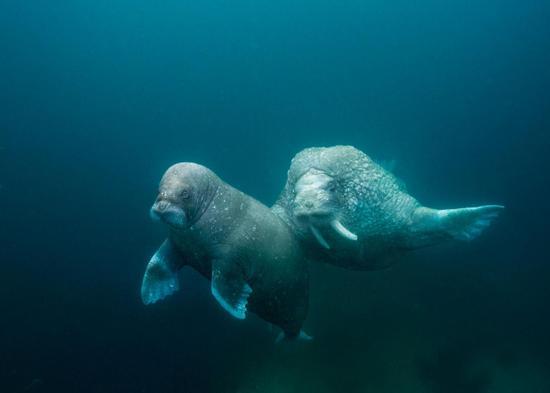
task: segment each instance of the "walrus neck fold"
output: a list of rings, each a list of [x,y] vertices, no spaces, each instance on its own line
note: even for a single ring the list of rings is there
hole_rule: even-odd
[[[211,178],[213,179],[208,179],[207,183],[203,185],[203,192],[201,192],[199,197],[195,206],[189,213],[190,226],[199,221],[200,219],[209,208],[212,202],[219,191],[220,187],[221,180],[217,178]]]

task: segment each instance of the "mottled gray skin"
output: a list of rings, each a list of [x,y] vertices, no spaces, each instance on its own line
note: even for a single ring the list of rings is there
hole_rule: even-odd
[[[437,210],[424,207],[414,198],[407,193],[403,185],[393,175],[360,151],[350,146],[335,146],[327,148],[309,148],[302,151],[293,158],[284,189],[272,210],[290,225],[305,244],[305,248],[313,258],[335,265],[356,270],[372,270],[387,267],[406,251],[439,243],[448,239],[469,239],[477,237],[503,207],[495,205],[459,209]],[[339,234],[330,223],[341,223]]]
[[[151,210],[152,217],[159,219],[168,226],[169,236],[161,248],[150,261],[145,274],[142,287],[142,298],[145,304],[155,303],[178,289],[176,272],[187,264],[212,282],[212,293],[225,310],[237,318],[245,318],[247,309],[267,321],[280,327],[288,338],[292,338],[298,335],[307,313],[308,305],[308,270],[298,241],[287,225],[268,208],[251,197],[230,186],[205,167],[191,163],[179,163],[169,168],[161,180],[158,197]]]

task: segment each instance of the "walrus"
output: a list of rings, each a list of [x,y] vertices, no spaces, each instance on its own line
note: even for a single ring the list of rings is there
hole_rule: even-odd
[[[359,150],[351,146],[335,146],[326,148],[308,148],[298,153],[292,160],[284,188],[272,210],[293,228],[314,258],[338,266],[355,270],[374,270],[389,266],[406,251],[437,244],[451,239],[470,240],[478,237],[504,207],[500,205],[489,205],[454,209],[438,210],[422,206],[415,198],[408,194],[402,182]]]
[[[298,241],[288,226],[267,207],[221,180],[214,172],[203,166],[193,163],[179,163],[170,167],[161,178],[158,196],[150,211],[151,218],[165,223],[169,231],[168,237],[148,263],[142,282],[141,295],[144,304],[152,304],[179,290],[177,273],[183,266],[190,266],[211,281],[211,293],[221,306],[235,318],[245,319],[248,309],[264,320],[281,328],[286,338],[310,338],[301,329],[308,311],[308,270]]]

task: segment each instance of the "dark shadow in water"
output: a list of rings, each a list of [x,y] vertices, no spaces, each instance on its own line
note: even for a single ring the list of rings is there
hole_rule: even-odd
[[[464,392],[473,393],[481,393],[485,392],[491,383],[492,377],[488,369],[476,367],[474,365],[477,353],[471,346],[463,345],[454,345],[454,346],[441,349],[432,358],[419,361],[418,367],[420,376],[425,383],[431,387],[433,393],[460,393]]]

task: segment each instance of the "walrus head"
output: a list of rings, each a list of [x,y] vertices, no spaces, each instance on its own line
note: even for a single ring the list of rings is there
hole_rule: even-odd
[[[341,222],[338,214],[341,209],[341,204],[336,180],[328,174],[320,170],[312,168],[303,174],[296,182],[294,188],[294,197],[292,209],[295,221],[300,225],[308,226],[312,233],[320,244],[325,248],[329,249],[330,247],[318,229],[327,226],[331,227],[337,234],[345,238],[353,241],[357,240],[357,236],[346,228]]]
[[[207,209],[215,194],[219,183],[216,176],[208,169],[200,165],[192,163],[179,163],[172,166],[166,171],[161,180],[159,187],[159,193],[156,200],[150,210],[150,214],[153,219],[162,221],[172,228],[181,230],[189,227],[199,220],[202,215]]]

